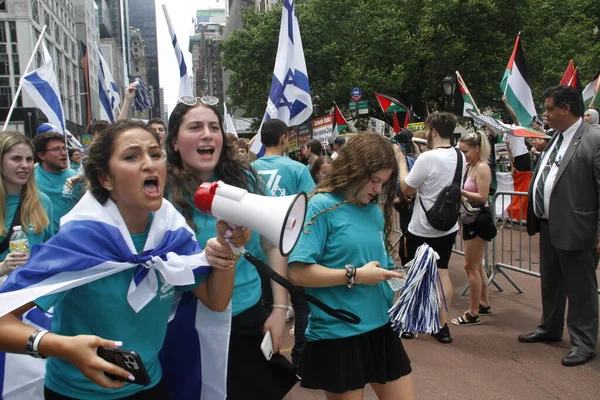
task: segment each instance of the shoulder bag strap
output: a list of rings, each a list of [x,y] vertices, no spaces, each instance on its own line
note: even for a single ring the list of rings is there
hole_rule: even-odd
[[[359,324],[361,320],[358,316],[348,311],[341,309],[334,309],[330,307],[316,298],[303,291],[276,272],[265,263],[248,252],[245,252],[243,256],[252,264],[254,265],[259,272],[264,274],[289,291],[290,294],[300,297],[305,298],[306,300],[322,310],[329,315],[345,322],[353,324]]]
[[[19,204],[15,212],[11,225],[4,238],[0,243],[0,254],[8,249],[11,236],[12,236],[15,226],[21,225],[21,210],[22,200],[20,200]]]
[[[457,155],[457,165],[453,181],[453,183],[460,182],[461,178],[462,170],[462,154],[459,150],[455,148]]]

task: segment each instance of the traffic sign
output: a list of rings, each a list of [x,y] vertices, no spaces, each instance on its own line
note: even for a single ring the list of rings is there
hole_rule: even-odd
[[[361,88],[356,87],[351,90],[351,96],[352,100],[357,101],[361,99],[363,94],[363,92]]]
[[[367,100],[357,101],[358,114],[368,114],[368,102]]]
[[[352,111],[356,111],[357,103],[354,101],[350,102],[349,103],[349,110]]]

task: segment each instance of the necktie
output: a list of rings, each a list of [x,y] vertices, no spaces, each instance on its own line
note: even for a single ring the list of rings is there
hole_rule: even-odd
[[[536,195],[535,208],[535,213],[538,218],[541,218],[545,211],[544,204],[544,191],[545,183],[549,173],[552,166],[555,162],[558,151],[561,145],[564,138],[562,132],[561,132],[556,140],[556,144],[551,152],[547,162],[542,169],[540,178],[536,186],[536,190],[535,197]]]

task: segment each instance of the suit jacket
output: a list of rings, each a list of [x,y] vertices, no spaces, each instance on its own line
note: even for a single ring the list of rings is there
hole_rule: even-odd
[[[588,250],[596,247],[596,237],[600,235],[600,128],[583,122],[575,133],[561,161],[550,197],[549,222],[550,239],[552,246],[558,249],[570,251]],[[534,212],[535,177],[543,166],[541,161],[545,153],[557,139],[557,134],[551,140],[542,154],[531,181],[528,194],[527,230],[530,236],[539,231],[540,222]]]

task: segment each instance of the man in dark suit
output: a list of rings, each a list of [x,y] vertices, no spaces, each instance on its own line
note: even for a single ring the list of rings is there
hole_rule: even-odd
[[[565,308],[567,297],[569,302],[567,321],[571,342],[571,350],[561,363],[566,366],[574,366],[584,364],[595,356],[598,332],[598,286],[596,272],[600,251],[598,240],[600,233],[600,129],[584,122],[582,116],[584,111],[580,92],[568,86],[559,86],[546,89],[544,117],[549,127],[557,131],[542,153],[531,182],[528,194],[527,230],[531,236],[540,231],[540,266],[543,315],[541,324],[531,333],[520,335],[519,341],[527,343],[561,341],[563,332]]]

